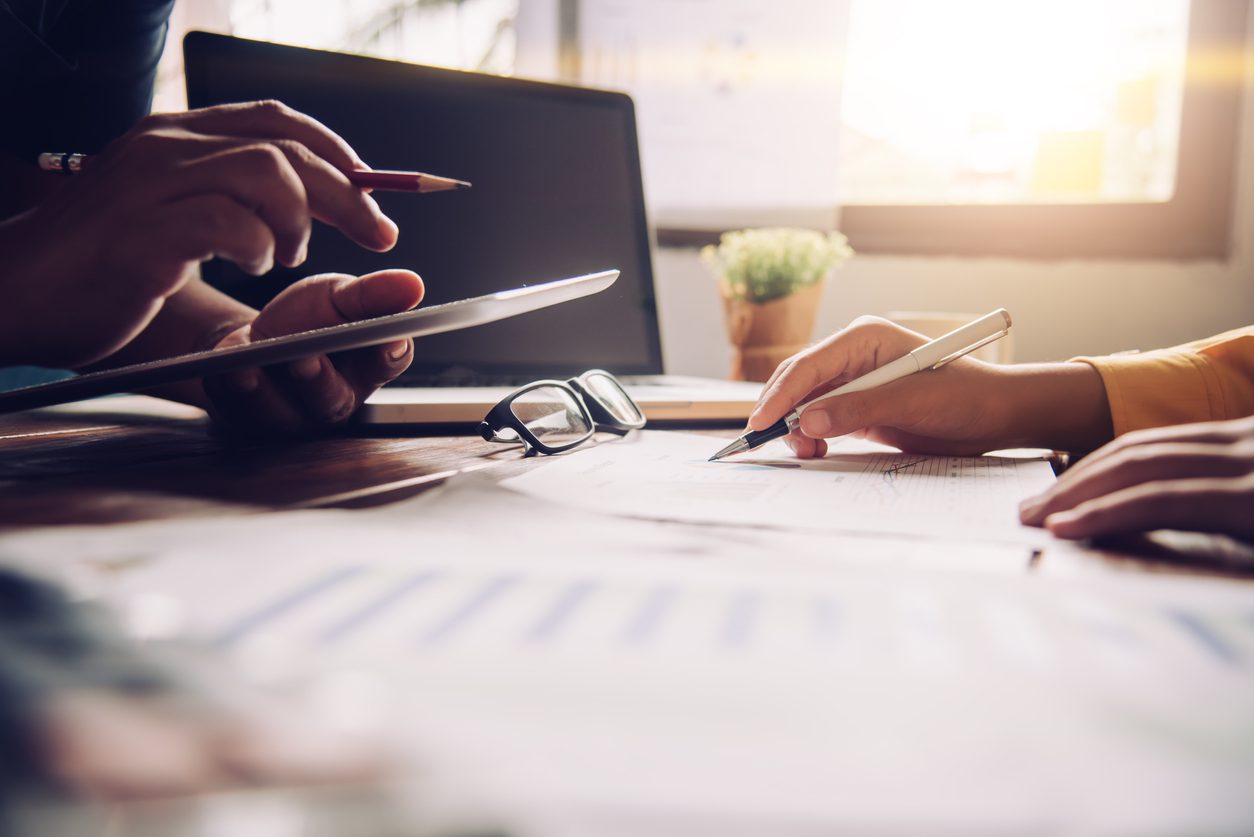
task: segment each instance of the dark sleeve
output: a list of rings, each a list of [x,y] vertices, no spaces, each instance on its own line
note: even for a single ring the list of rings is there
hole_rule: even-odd
[[[38,15],[12,0],[0,0],[0,143],[0,150],[30,160],[41,151],[96,152],[137,123],[150,109],[158,62],[164,47],[169,16],[174,0],[55,0],[25,5],[39,7]]]

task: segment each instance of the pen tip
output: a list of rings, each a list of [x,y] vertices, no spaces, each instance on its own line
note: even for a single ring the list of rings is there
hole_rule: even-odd
[[[708,461],[712,462],[719,461],[729,455],[740,452],[748,448],[743,439],[737,439],[714,454]]]

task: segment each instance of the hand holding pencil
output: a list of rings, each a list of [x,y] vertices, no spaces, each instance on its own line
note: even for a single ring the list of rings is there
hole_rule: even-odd
[[[333,226],[364,248],[382,253],[394,247],[399,231],[370,195],[372,189],[393,188],[422,192],[461,187],[460,182],[418,173],[373,172],[343,139],[313,119],[275,102],[252,102],[149,117],[87,161],[72,155],[50,154],[61,167],[81,170],[27,212],[0,223],[0,253],[5,254],[0,290],[8,306],[5,328],[0,330],[0,362],[78,369],[131,363],[211,348],[227,337],[235,341],[253,339],[259,327],[300,330],[338,321],[398,312],[416,306],[423,294],[422,280],[408,270],[387,270],[365,277],[336,276],[283,296],[260,321],[258,312],[204,285],[198,278],[198,263],[218,256],[257,276],[278,264],[294,268],[305,261],[313,218]],[[403,371],[413,357],[411,342],[369,349],[369,358],[309,358],[285,370],[260,371],[208,387],[166,394],[208,407],[250,426],[303,429],[344,420],[371,390]]]
[[[416,171],[400,171],[365,169],[354,169],[344,172],[351,184],[359,188],[370,190],[425,193],[467,188],[471,186],[469,182]],[[76,174],[84,170],[92,160],[91,156],[81,153],[45,152],[38,155],[37,164],[41,170],[66,174]]]

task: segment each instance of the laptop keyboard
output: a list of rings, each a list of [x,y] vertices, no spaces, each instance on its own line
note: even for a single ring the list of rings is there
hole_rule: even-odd
[[[455,373],[445,372],[437,374],[408,374],[393,383],[391,387],[436,388],[478,388],[491,387],[512,389],[531,383],[546,376],[531,374],[509,374],[487,375],[479,373]],[[617,376],[624,386],[635,388],[699,390],[726,386],[726,382],[693,377],[645,374],[641,375],[623,375]]]
[[[448,388],[453,387],[518,387],[546,377],[556,377],[533,374],[504,374],[490,375],[478,373],[454,373],[444,372],[436,374],[407,374],[391,385],[395,387],[413,387],[417,388],[436,387]],[[670,379],[664,375],[623,375],[617,377],[627,386],[663,386],[691,388],[694,384],[691,378]],[[566,378],[558,376],[562,381]]]
[[[536,380],[536,376],[516,375],[489,375],[475,374],[455,375],[443,374],[423,374],[405,375],[392,386],[414,387],[518,387]]]

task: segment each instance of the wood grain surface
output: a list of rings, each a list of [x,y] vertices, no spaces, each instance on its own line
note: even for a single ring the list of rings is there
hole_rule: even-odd
[[[546,457],[523,458],[520,448],[484,442],[468,428],[425,433],[411,428],[407,435],[368,435],[364,429],[350,427],[335,435],[308,439],[239,439],[220,436],[201,411],[141,396],[127,396],[0,417],[0,533],[27,527],[72,524],[101,524],[195,516],[254,514],[293,508],[366,507],[387,503],[425,491],[458,473],[478,471],[500,480],[541,464]],[[1105,571],[1201,574],[1254,578],[1254,546],[1213,536],[1159,533],[1088,548],[1084,556]],[[726,429],[698,431],[719,438],[733,438],[738,431]],[[1032,562],[1037,570],[1051,560],[1047,549],[1043,561]]]
[[[225,438],[197,411],[153,405],[150,411],[138,399],[109,399],[96,409],[34,411],[0,418],[0,528],[79,523],[106,523],[196,515],[245,514],[286,508],[331,505],[368,505],[418,493],[459,471],[492,469],[503,478],[537,462],[523,458],[519,449],[492,444],[471,435],[369,436],[353,429],[323,438],[286,440]],[[110,401],[125,402],[126,410],[111,408]]]

